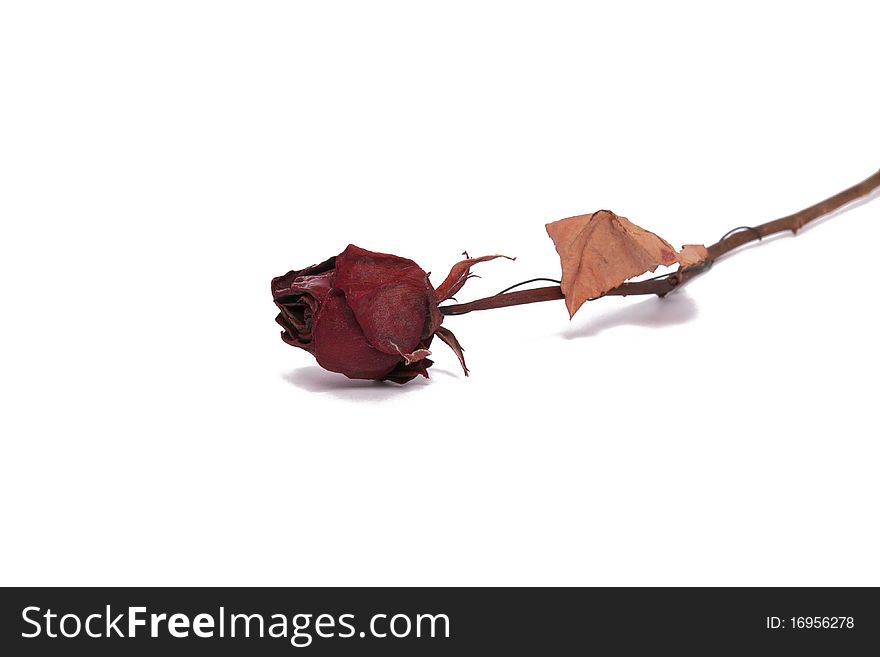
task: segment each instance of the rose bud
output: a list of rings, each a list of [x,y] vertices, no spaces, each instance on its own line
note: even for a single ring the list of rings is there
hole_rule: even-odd
[[[426,272],[411,260],[388,254],[377,253],[350,244],[342,253],[321,263],[274,278],[271,287],[274,301],[280,311],[276,319],[283,329],[281,336],[286,343],[313,353],[320,367],[357,379],[387,380],[403,384],[419,375],[428,376],[427,369],[434,363],[427,358],[433,337],[437,335],[455,351],[467,376],[461,347],[451,332],[440,326],[442,319],[439,303],[449,298],[462,287],[469,277],[471,264],[499,256],[468,259],[455,265],[446,280],[435,291]]]

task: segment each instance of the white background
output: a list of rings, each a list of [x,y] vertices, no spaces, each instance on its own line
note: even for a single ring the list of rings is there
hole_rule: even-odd
[[[732,226],[759,223],[799,209],[865,178],[880,167],[879,14],[875,3],[575,3],[9,2],[0,9],[0,240],[2,435],[2,584],[249,585],[880,585],[876,274],[880,200],[860,205],[802,232],[743,249],[667,300],[610,298],[587,304],[571,322],[561,301],[473,314],[445,321],[465,346],[472,375],[464,379],[453,354],[437,342],[432,377],[402,387],[349,380],[318,369],[310,355],[281,343],[269,289],[271,277],[334,256],[350,243],[415,259],[439,281],[461,252],[514,254],[518,260],[483,263],[458,300],[476,299],[533,276],[559,276],[558,260],[543,223],[602,208],[612,209],[675,243],[713,242]]]

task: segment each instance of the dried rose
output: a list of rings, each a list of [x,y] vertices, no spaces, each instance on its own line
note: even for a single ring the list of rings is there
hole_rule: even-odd
[[[426,272],[411,260],[392,255],[372,252],[350,244],[341,254],[320,264],[290,272],[271,281],[273,298],[280,311],[276,320],[284,329],[280,337],[287,343],[311,352],[323,368],[357,379],[389,380],[403,384],[420,374],[425,376],[432,361],[427,358],[432,339],[442,320],[436,295]]]
[[[281,336],[286,343],[310,351],[323,368],[357,379],[388,380],[403,384],[419,375],[428,376],[427,369],[431,364],[429,347],[435,335],[452,348],[467,375],[462,348],[452,332],[441,326],[442,316],[438,306],[458,291],[470,276],[470,267],[474,264],[501,256],[469,258],[456,264],[435,292],[426,272],[411,260],[388,254],[372,252],[350,244],[342,253],[321,263],[274,278],[271,287],[274,301],[281,313],[275,319],[283,328]]]

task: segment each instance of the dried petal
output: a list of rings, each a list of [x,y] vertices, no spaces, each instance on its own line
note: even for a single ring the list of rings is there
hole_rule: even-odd
[[[351,378],[366,379],[381,379],[394,368],[396,363],[401,360],[400,354],[387,354],[371,347],[351,309],[346,303],[343,293],[339,290],[333,290],[325,301],[314,324],[314,354],[320,366],[331,371],[342,373]]]
[[[425,272],[412,261],[395,256],[371,252],[352,245],[336,258],[335,287],[343,291],[346,299],[369,343],[375,348],[387,354],[401,355],[414,353],[425,335],[431,335],[442,319],[436,310],[437,302]]]

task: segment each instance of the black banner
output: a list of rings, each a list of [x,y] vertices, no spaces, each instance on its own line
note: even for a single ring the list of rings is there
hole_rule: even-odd
[[[865,588],[589,588],[194,588],[14,588],[2,590],[0,654],[9,655],[114,655],[271,654],[352,655],[555,654],[599,650],[613,653],[712,654],[734,650],[783,654],[862,654],[880,649],[880,600],[877,589]]]

